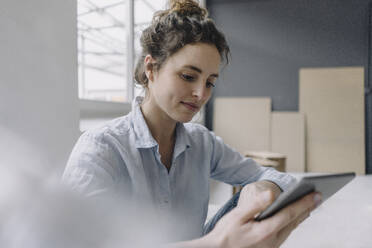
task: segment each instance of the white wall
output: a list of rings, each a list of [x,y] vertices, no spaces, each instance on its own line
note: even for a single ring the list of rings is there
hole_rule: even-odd
[[[37,149],[43,158],[38,159],[46,162],[47,169],[61,171],[64,167],[72,147],[78,136],[78,127],[79,111],[77,81],[76,6],[76,1],[70,0],[34,0],[30,1],[12,0],[1,0],[0,11],[0,132],[0,158],[7,156],[8,150],[17,150],[17,142],[11,139],[13,146],[7,148],[11,138],[6,139],[1,137],[10,137],[9,132],[19,137],[19,143],[24,142]],[[18,159],[25,155],[26,151],[18,151]],[[13,165],[11,157],[7,162],[9,166]],[[26,162],[29,157],[22,157]]]

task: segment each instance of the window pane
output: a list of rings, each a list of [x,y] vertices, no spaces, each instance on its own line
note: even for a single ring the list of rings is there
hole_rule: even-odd
[[[79,75],[79,94],[80,98],[109,101],[127,101],[127,96],[126,92],[127,86],[125,53],[126,49],[126,38],[125,17],[127,5],[127,1],[109,0],[78,0],[78,53]]]

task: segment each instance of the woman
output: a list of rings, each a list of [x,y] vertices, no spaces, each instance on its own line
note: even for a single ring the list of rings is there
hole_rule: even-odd
[[[162,212],[176,212],[183,220],[180,229],[184,228],[182,239],[193,239],[170,246],[179,247],[278,247],[301,221],[306,218],[319,200],[314,194],[305,197],[269,219],[259,222],[254,221],[254,216],[270,204],[281,191],[289,187],[295,181],[292,177],[268,168],[261,167],[252,160],[242,156],[201,125],[187,123],[209,99],[218,77],[221,61],[228,59],[229,49],[223,34],[217,30],[212,20],[207,17],[207,11],[191,0],[177,0],[171,2],[170,9],[156,13],[150,26],[144,30],[141,37],[142,55],[138,61],[135,73],[136,82],[145,88],[145,98],[135,98],[132,112],[126,116],[114,120],[100,128],[86,132],[81,136],[72,153],[64,174],[64,181],[80,192],[88,196],[98,196],[115,194],[132,196],[138,201],[152,202],[154,208]],[[231,184],[244,186],[243,190],[227,203],[206,227],[203,226],[207,215],[209,195],[209,177]]]

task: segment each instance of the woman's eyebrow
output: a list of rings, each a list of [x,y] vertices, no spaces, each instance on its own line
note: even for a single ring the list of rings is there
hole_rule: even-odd
[[[202,70],[199,68],[192,65],[186,65],[183,67],[188,68],[195,71],[199,73],[202,73]],[[210,76],[218,78],[219,75],[216,73],[211,74]]]

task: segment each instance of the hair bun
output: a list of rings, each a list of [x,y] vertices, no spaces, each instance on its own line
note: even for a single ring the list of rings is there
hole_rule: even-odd
[[[198,16],[202,19],[206,18],[208,14],[207,10],[206,9],[199,6],[199,3],[193,0],[170,0],[170,12],[176,12],[181,15],[184,16]]]

